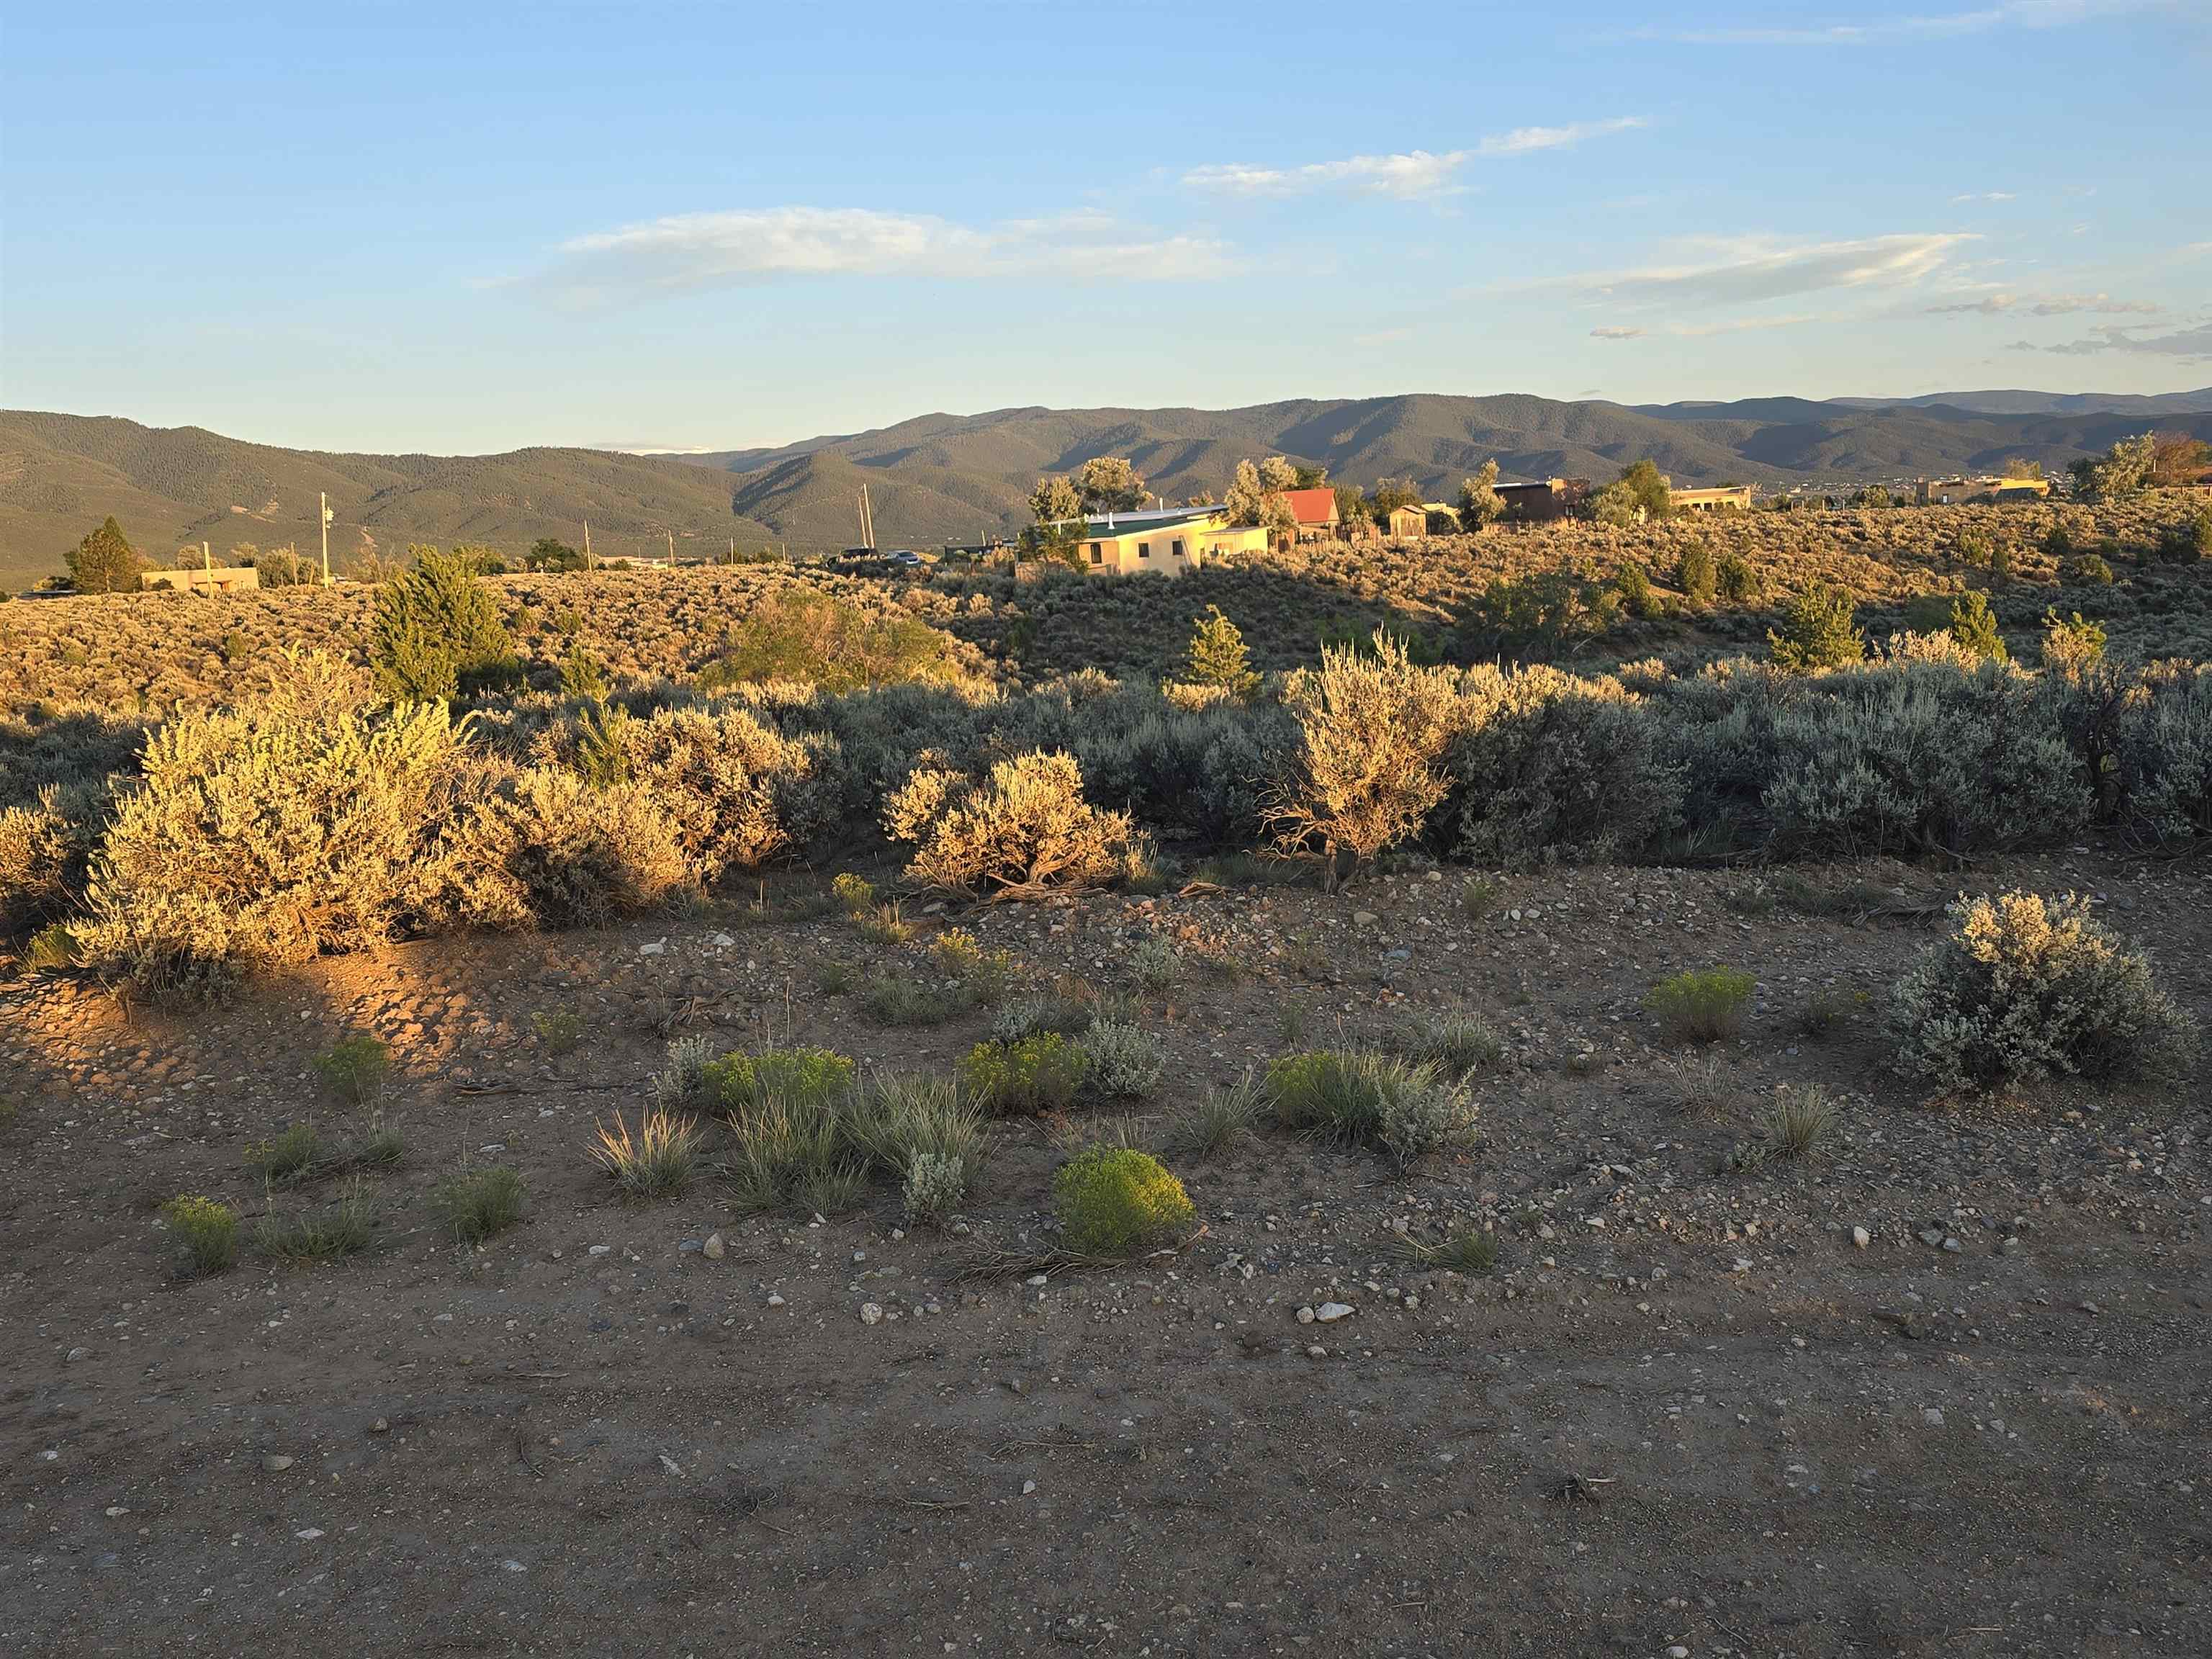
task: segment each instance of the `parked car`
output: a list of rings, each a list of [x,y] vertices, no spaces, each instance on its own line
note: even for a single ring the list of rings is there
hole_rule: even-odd
[[[916,568],[923,563],[922,556],[914,550],[902,548],[889,550],[884,556],[887,563],[903,568]]]

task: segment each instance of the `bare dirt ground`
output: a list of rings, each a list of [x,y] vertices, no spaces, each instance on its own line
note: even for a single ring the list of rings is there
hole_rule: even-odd
[[[1471,913],[1456,875],[1409,871],[1334,898],[1277,888],[985,911],[961,921],[1033,971],[1121,982],[1131,945],[1156,930],[1180,939],[1192,970],[1154,1006],[1176,1059],[1154,1114],[1288,1046],[1382,1035],[1406,1008],[1466,1004],[1507,1037],[1504,1061],[1479,1079],[1480,1143],[1413,1171],[1263,1133],[1218,1160],[1180,1166],[1207,1231],[1183,1252],[1114,1272],[964,1280],[979,1242],[1043,1243],[1059,1125],[1007,1124],[965,1231],[905,1232],[888,1188],[849,1217],[738,1217],[711,1176],[666,1205],[625,1208],[583,1158],[593,1116],[639,1101],[668,1028],[830,1043],[878,1065],[949,1065],[989,1020],[885,1031],[810,975],[825,954],[876,975],[917,948],[867,945],[842,919],[749,925],[736,910],[611,933],[428,943],[323,965],[196,1015],[137,1009],[46,981],[0,992],[4,1278],[0,1279],[0,1648],[13,1655],[143,1653],[2130,1655],[2212,1652],[2212,1354],[2205,1344],[2212,1194],[2203,1094],[2058,1092],[2011,1104],[1928,1103],[1883,1070],[1879,1002],[1956,883],[1893,866],[1812,874],[1829,892],[1870,883],[1882,915],[1768,908],[1751,876],[1597,870],[1504,880]],[[367,1254],[332,1264],[181,1276],[155,1206],[179,1190],[288,1206],[332,1194],[258,1192],[243,1148],[306,1113],[340,1128],[307,1063],[340,1035],[366,1029],[392,1044],[405,1162],[371,1181],[381,1222]],[[2086,853],[1971,872],[1965,884],[2094,891],[2200,1018],[2212,1015],[2212,872]],[[1664,973],[1721,961],[1759,975],[1752,1029],[1722,1052],[1735,1103],[1686,1116],[1641,996]],[[429,1213],[428,1189],[461,1153],[522,1170],[528,1218],[481,1249],[457,1247]],[[1820,1081],[1846,1097],[1837,1130],[1811,1159],[1722,1173],[1780,1080]],[[1469,1219],[1498,1230],[1497,1273],[1470,1279],[1410,1264],[1395,1246]],[[1794,1017],[1817,987],[1869,999],[1826,1036],[1801,1034]],[[530,1015],[565,1006],[586,1017],[580,1048],[549,1055]],[[1334,1299],[1352,1315],[1304,1325],[1297,1310]]]

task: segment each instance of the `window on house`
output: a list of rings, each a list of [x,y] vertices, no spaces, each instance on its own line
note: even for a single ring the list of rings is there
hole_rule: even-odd
[[[1151,556],[1151,550],[1149,543],[1141,542],[1137,544],[1138,557],[1141,560],[1148,560]]]
[[[1094,564],[1103,563],[1102,544],[1095,542],[1089,545],[1090,562]]]
[[[1176,538],[1171,543],[1170,556],[1175,558],[1185,557],[1184,542],[1180,538]]]

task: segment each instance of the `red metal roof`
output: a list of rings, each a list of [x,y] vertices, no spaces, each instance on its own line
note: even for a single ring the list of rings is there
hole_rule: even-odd
[[[1323,487],[1308,489],[1295,489],[1283,492],[1300,526],[1319,526],[1338,522],[1335,496],[1333,489]]]

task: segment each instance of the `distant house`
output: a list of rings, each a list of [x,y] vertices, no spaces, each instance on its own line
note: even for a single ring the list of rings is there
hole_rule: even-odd
[[[1542,522],[1568,517],[1579,508],[1591,491],[1588,479],[1553,477],[1540,483],[1499,483],[1494,489],[1504,504],[1504,517],[1516,522]]]
[[[1391,538],[1403,540],[1420,538],[1427,535],[1429,514],[1425,506],[1407,505],[1393,508],[1387,516],[1387,532]]]
[[[1677,511],[1751,510],[1753,504],[1754,485],[1733,485],[1712,488],[1669,490],[1670,504]]]
[[[204,595],[259,590],[259,571],[252,566],[228,567],[205,567],[148,570],[143,574],[143,583],[147,591],[163,590]]]
[[[1199,567],[1208,557],[1231,551],[1265,551],[1268,543],[1265,527],[1232,526],[1226,506],[1213,505],[1106,514],[1085,520],[1080,554],[1084,568],[1091,574],[1157,574],[1177,576]]]
[[[1334,489],[1325,487],[1305,489],[1295,489],[1283,492],[1297,522],[1297,536],[1299,540],[1333,538],[1338,536],[1341,521]]]
[[[1919,479],[1914,486],[1913,501],[1917,505],[1985,503],[2022,503],[2040,501],[2048,496],[2051,486],[2046,478],[1984,476],[1972,478],[1964,477],[1935,480]]]

